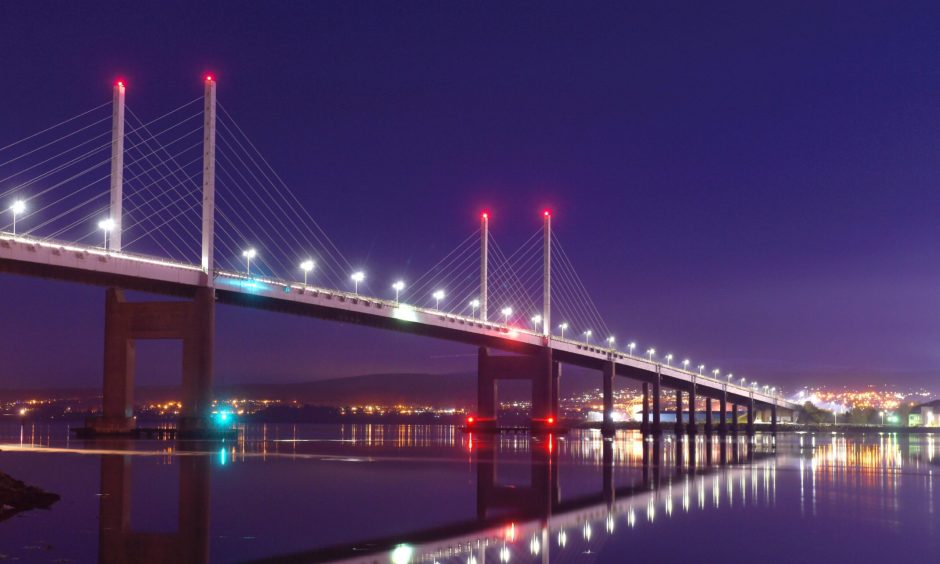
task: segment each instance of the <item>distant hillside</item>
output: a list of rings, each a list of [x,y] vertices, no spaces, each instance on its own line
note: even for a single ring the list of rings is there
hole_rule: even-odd
[[[217,388],[215,393],[220,397],[241,397],[259,399],[297,400],[308,404],[340,406],[344,405],[374,403],[386,405],[397,404],[431,404],[442,407],[461,407],[473,405],[476,399],[476,377],[472,374],[374,374],[309,382],[288,384],[250,384],[234,385]]]

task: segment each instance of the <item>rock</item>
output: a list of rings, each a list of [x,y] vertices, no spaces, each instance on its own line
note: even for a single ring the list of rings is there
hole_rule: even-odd
[[[17,513],[33,509],[49,509],[54,503],[60,499],[59,495],[28,485],[5,474],[0,471],[0,521],[8,518]]]

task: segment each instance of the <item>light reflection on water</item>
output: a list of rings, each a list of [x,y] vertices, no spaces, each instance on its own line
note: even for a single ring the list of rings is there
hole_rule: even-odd
[[[536,562],[563,561],[621,562],[627,557],[657,561],[702,557],[702,543],[731,540],[744,549],[766,548],[765,561],[793,561],[784,547],[811,542],[814,551],[802,555],[801,561],[821,561],[855,550],[864,563],[889,554],[874,541],[904,542],[905,554],[926,556],[938,548],[934,469],[940,464],[934,436],[795,434],[772,436],[645,439],[636,432],[622,432],[607,441],[596,431],[574,431],[566,436],[488,435],[466,434],[448,425],[259,425],[246,427],[240,440],[222,445],[168,441],[77,441],[60,424],[0,428],[0,470],[63,496],[49,512],[33,511],[0,523],[0,553],[39,562],[66,558],[75,561],[235,561],[277,557],[286,561],[401,562]],[[46,532],[73,525],[81,515],[85,527],[51,541],[41,551],[21,539],[46,538]],[[850,545],[830,538],[857,532]],[[676,542],[676,526],[681,528],[683,542]]]

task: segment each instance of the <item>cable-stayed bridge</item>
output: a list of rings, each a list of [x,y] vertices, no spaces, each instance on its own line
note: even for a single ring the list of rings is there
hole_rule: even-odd
[[[142,118],[126,104],[124,82],[115,83],[112,100],[0,148],[0,271],[107,286],[103,415],[89,425],[102,434],[133,430],[134,341],[140,339],[179,339],[183,341],[183,413],[179,430],[198,434],[207,428],[210,409],[215,310],[216,302],[360,324],[462,342],[479,347],[478,408],[470,426],[489,427],[496,425],[498,379],[523,379],[532,382],[532,427],[551,427],[557,423],[561,365],[568,364],[599,370],[603,377],[605,426],[613,424],[613,381],[617,375],[643,382],[643,428],[659,430],[663,388],[675,391],[678,433],[703,410],[706,432],[713,429],[714,402],[718,402],[718,430],[738,429],[738,407],[745,408],[748,433],[761,410],[775,429],[779,406],[784,416],[797,408],[776,389],[648,348],[617,342],[552,227],[551,211],[543,211],[539,228],[516,250],[503,250],[490,231],[490,213],[481,212],[480,227],[414,281],[389,280],[381,296],[370,295],[372,274],[356,271],[217,98],[215,78],[206,76],[203,95],[154,118]],[[124,288],[187,298],[176,302],[127,302],[122,295]],[[491,354],[490,348],[514,354]]]

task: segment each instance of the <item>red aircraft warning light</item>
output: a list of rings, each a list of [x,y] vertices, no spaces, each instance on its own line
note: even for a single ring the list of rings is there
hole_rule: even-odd
[[[123,88],[125,87],[124,81],[122,80],[117,80],[116,83],[117,86]]]
[[[208,74],[204,77],[207,82],[211,82],[214,81],[214,78],[212,74]]]
[[[546,209],[543,212],[544,217],[550,217],[551,215],[551,211]]]
[[[483,211],[482,214],[482,219],[488,219],[489,214],[488,213],[487,211]]]

